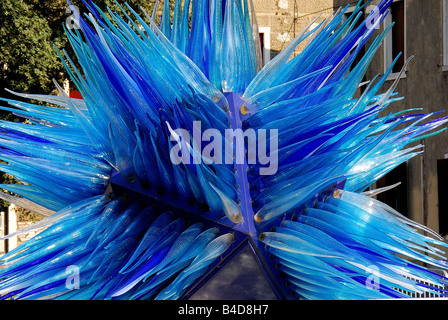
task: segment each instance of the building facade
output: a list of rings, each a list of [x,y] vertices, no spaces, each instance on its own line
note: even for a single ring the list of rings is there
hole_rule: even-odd
[[[366,74],[365,80],[371,80],[378,74],[384,74],[387,69],[398,54],[402,54],[382,90],[386,91],[399,76],[400,81],[396,90],[404,99],[391,104],[385,112],[394,112],[414,108],[423,108],[424,112],[440,112],[434,118],[448,115],[444,110],[448,110],[448,0],[393,0],[388,18],[381,24],[381,28],[375,32],[379,34],[394,20],[394,25],[375,56]],[[425,146],[422,153],[390,173],[377,183],[377,187],[394,184],[400,182],[400,186],[381,195],[380,199],[414,220],[424,224],[444,235],[448,235],[448,131],[438,135],[416,142]],[[254,0],[260,32],[260,36],[263,42],[265,62],[283,49],[296,34],[319,14],[324,18],[340,7],[349,6],[348,15],[359,1],[347,0],[274,0],[268,1]],[[374,0],[366,6],[363,13],[366,18],[379,0]],[[399,72],[407,58],[414,56],[401,76]],[[301,51],[299,47],[295,54]]]
[[[384,73],[398,54],[402,53],[389,77],[384,86],[383,91],[387,90],[395,79],[400,77],[400,81],[396,90],[404,99],[391,104],[386,112],[394,112],[414,108],[423,108],[424,112],[441,112],[433,117],[447,116],[448,106],[448,20],[448,0],[394,0],[390,8],[390,14],[376,33],[382,32],[393,21],[395,23],[376,55],[366,75],[367,80],[373,79],[375,75]],[[414,220],[428,226],[443,235],[448,235],[448,189],[447,185],[448,179],[447,161],[448,155],[448,133],[444,132],[436,136],[416,142],[424,145],[423,153],[413,159],[384,178],[382,183],[389,184],[396,182],[402,182],[401,192],[394,191],[383,196],[388,203],[397,208]],[[336,0],[334,4],[335,8],[349,4],[354,5],[353,1]],[[407,58],[413,57],[401,77],[399,72]],[[371,5],[366,7],[364,14],[368,15],[377,1],[373,1]],[[400,198],[405,204],[399,205]]]
[[[315,0],[311,1],[307,0],[253,0],[255,10],[259,27],[261,41],[262,41],[264,62],[266,62],[280,52],[295,36],[298,33],[318,15],[322,14],[321,20],[333,12],[333,0]],[[301,48],[300,44],[294,54],[300,53]]]

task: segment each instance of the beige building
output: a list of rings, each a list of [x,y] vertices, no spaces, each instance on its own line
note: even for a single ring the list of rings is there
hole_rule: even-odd
[[[386,90],[399,75],[399,70],[407,58],[414,56],[401,78],[396,90],[400,96],[405,96],[404,100],[392,104],[387,111],[392,112],[412,108],[423,108],[425,112],[436,112],[448,110],[448,0],[394,0],[390,9],[390,15],[377,33],[383,31],[386,24],[395,21],[394,26],[376,55],[367,73],[366,78],[371,79],[377,74],[383,74],[394,58],[402,51],[403,55],[382,90]],[[444,236],[448,234],[448,159],[448,132],[418,142],[425,145],[424,153],[414,158],[404,165],[387,176],[383,181],[387,184],[402,182],[401,190],[396,190],[384,195],[382,200],[396,206],[415,221],[422,223],[437,231]],[[345,5],[351,1],[339,0],[335,2],[335,7]],[[446,116],[448,112],[443,112],[434,117]],[[369,14],[369,6],[365,13]]]
[[[333,12],[333,0],[315,0],[311,1],[307,0],[253,0],[254,5],[264,49],[263,55],[265,62],[282,50],[295,36],[299,32],[317,16],[322,13],[321,20]],[[299,52],[301,47],[299,46],[295,53],[296,54]]]
[[[376,74],[383,74],[399,51],[403,53],[403,58],[399,60],[393,73],[385,83],[383,91],[387,89],[398,76],[398,72],[406,59],[413,54],[414,58],[406,69],[396,90],[405,99],[392,104],[386,112],[392,112],[413,108],[423,108],[425,113],[448,110],[448,0],[393,0],[389,17],[376,34],[384,30],[385,25],[395,20],[395,25],[374,58],[366,75],[366,80],[371,80]],[[401,182],[401,186],[382,195],[380,199],[416,221],[424,224],[444,235],[448,235],[448,131],[433,137],[418,142],[426,146],[423,154],[409,161],[383,178],[377,185],[382,186]],[[322,12],[322,18],[342,6],[350,5],[352,10],[358,1],[349,0],[254,0],[254,3],[264,47],[265,59],[272,57],[285,47],[289,42],[304,26]],[[369,14],[378,0],[374,0],[364,11],[365,17]],[[437,116],[447,116],[448,112],[444,112]]]

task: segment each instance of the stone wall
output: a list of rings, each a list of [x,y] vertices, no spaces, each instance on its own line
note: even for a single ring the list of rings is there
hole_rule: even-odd
[[[326,17],[333,12],[333,0],[316,0],[312,1],[306,0],[253,0],[255,11],[257,15],[258,24],[260,28],[270,28],[270,42],[271,58],[277,54],[309,23],[322,12],[322,15],[318,21],[322,21]],[[301,51],[305,43],[298,46],[298,50],[294,53],[296,54]]]
[[[405,0],[405,58],[415,56],[406,69],[405,77],[401,79],[396,91],[403,100],[395,102],[388,107],[387,112],[396,112],[411,108],[424,108],[425,113],[444,111],[448,109],[448,66],[443,66],[443,6],[442,1]],[[434,230],[439,231],[439,208],[437,166],[437,160],[448,156],[448,132],[446,131],[438,135],[416,143],[425,143],[425,153],[408,161],[408,183],[409,215],[413,220],[427,225]],[[384,46],[381,46],[374,58],[367,72],[367,80],[372,79],[375,75],[384,73]],[[334,0],[335,8],[354,2],[346,0]],[[388,90],[392,83],[392,79],[383,86],[382,91]],[[376,35],[384,30],[384,22],[380,30],[376,31]],[[442,112],[439,117],[446,116],[447,112]],[[374,0],[371,4],[376,4],[379,0]]]
[[[19,230],[29,226],[41,219],[43,217],[36,218],[34,213],[29,212],[29,211],[17,206],[12,204],[5,211],[0,212],[0,236],[3,236],[5,233],[5,222],[8,221],[8,226],[9,234],[13,233]],[[34,236],[44,230],[46,228],[40,228],[8,239],[8,251],[12,250],[21,244],[32,238]],[[4,255],[6,246],[5,245],[6,241],[0,241],[0,255]],[[5,212],[9,212],[7,221]]]
[[[41,231],[45,230],[45,228],[42,228],[22,234],[17,236],[17,245],[19,245],[25,242],[41,232]],[[19,230],[32,224],[34,223],[27,221],[19,221],[18,224],[18,230]]]

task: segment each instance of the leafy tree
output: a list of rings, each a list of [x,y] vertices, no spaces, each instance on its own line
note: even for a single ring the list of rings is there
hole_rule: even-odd
[[[64,49],[70,54],[71,50],[63,26],[72,13],[69,9],[66,0],[0,0],[0,97],[21,100],[18,96],[9,94],[4,88],[10,89],[17,92],[27,93],[48,94],[55,93],[55,88],[52,79],[56,79],[60,84],[68,77],[55,48]],[[139,13],[141,6],[150,13],[154,6],[155,0],[130,0],[126,1]],[[104,11],[108,5],[113,11],[119,11],[119,7],[114,0],[93,0]],[[0,183],[18,183],[12,176],[0,172]],[[9,113],[0,110],[0,118],[12,121],[24,121]],[[81,14],[88,13],[87,9],[81,0],[72,0],[71,2],[78,7]],[[6,202],[0,200],[0,206],[8,206]],[[126,0],[118,0],[121,5]]]
[[[34,11],[32,3],[21,0],[1,0],[0,6],[0,84],[3,88],[7,87],[15,91],[24,92],[31,92],[42,93],[51,91],[50,87],[52,76],[58,80],[62,65],[58,60],[51,43],[52,31],[45,18]]]
[[[51,78],[61,81],[67,77],[65,71],[53,46],[70,51],[69,45],[63,29],[63,25],[72,13],[68,8],[66,0],[1,0],[0,5],[0,88],[8,88],[15,91],[33,93],[50,93],[54,88]],[[155,0],[132,0],[127,2],[139,13],[141,6],[151,13]],[[114,0],[93,1],[104,11],[108,5],[114,12],[120,9]],[[88,12],[81,0],[71,2],[77,6],[82,14]],[[0,96],[4,97],[8,94],[0,89]]]

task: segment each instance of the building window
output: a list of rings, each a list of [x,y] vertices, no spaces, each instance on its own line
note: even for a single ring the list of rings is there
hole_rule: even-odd
[[[388,27],[393,21],[395,24],[389,32],[384,40],[384,62],[385,72],[387,71],[396,57],[401,53],[401,55],[394,66],[392,72],[392,78],[396,78],[396,77],[403,67],[406,57],[406,5],[405,0],[394,0],[390,7],[390,11],[385,20],[385,27]]]
[[[448,0],[443,0],[443,33],[442,31],[443,37],[443,71],[448,71]]]
[[[271,59],[270,35],[270,27],[259,27],[259,31],[262,57],[263,61],[263,65],[266,65]]]
[[[384,192],[377,195],[377,199],[382,202],[388,205],[396,210],[400,213],[407,217],[409,216],[408,209],[408,176],[407,172],[408,170],[407,163],[405,162],[394,169],[387,174],[382,178],[378,180],[376,184],[376,188],[381,188],[391,186],[395,184],[400,183],[398,186],[390,190]]]
[[[358,54],[350,67],[349,71],[352,71],[355,66],[361,61],[364,56],[366,52],[365,46],[363,46],[360,50]],[[343,16],[343,22],[344,22],[351,17],[350,16],[354,13],[355,6],[352,6],[348,8],[347,9]],[[356,30],[364,21],[364,9],[362,12],[363,16],[360,17],[356,22],[352,30]],[[362,82],[366,81],[365,76],[362,81]],[[353,51],[357,50],[357,48],[355,48],[351,51]]]
[[[447,198],[448,190],[448,159],[438,159],[437,162],[437,167],[438,189],[438,198],[439,220],[439,233],[444,236],[448,234],[448,196]]]

